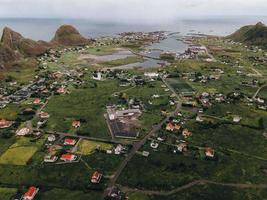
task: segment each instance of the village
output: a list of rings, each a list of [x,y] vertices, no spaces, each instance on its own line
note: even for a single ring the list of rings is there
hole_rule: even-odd
[[[30,200],[39,198],[54,187],[61,188],[62,192],[72,189],[94,193],[95,199],[101,199],[104,193],[105,199],[130,199],[134,192],[127,193],[124,187],[148,190],[161,190],[162,185],[166,191],[190,182],[193,176],[197,179],[210,179],[212,174],[216,174],[216,180],[222,181],[222,168],[227,168],[227,178],[232,182],[232,174],[239,172],[239,165],[243,164],[242,170],[247,172],[240,175],[240,181],[263,182],[267,175],[266,158],[267,98],[266,62],[267,54],[260,48],[252,48],[231,41],[212,37],[189,37],[184,40],[190,45],[182,55],[175,52],[162,52],[156,59],[167,61],[156,68],[135,68],[122,67],[130,64],[141,63],[145,59],[154,59],[143,54],[145,46],[165,39],[169,36],[164,32],[130,32],[121,34],[118,38],[106,37],[95,39],[92,45],[59,49],[52,49],[37,58],[38,68],[32,80],[24,85],[11,78],[0,84],[0,129],[2,147],[0,149],[0,174],[1,186],[11,186],[17,188],[13,199]],[[30,178],[23,176],[18,181],[16,176],[27,171]],[[237,49],[244,54],[231,53],[230,49]],[[52,179],[43,175],[52,173],[56,178]],[[256,163],[252,166],[247,164],[248,160]],[[164,168],[167,174],[161,174]],[[30,173],[28,168],[35,168]]]

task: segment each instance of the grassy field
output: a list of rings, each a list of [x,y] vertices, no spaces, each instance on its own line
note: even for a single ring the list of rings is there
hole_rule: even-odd
[[[83,140],[78,144],[77,153],[85,155],[89,155],[93,153],[96,149],[104,150],[108,150],[112,149],[113,145],[105,143],[98,142],[86,140]]]
[[[159,196],[145,195],[138,193],[131,193],[129,196],[129,200],[163,200],[161,199],[168,200],[178,200],[176,199],[183,200],[215,200],[213,199],[220,200],[265,200],[267,196],[267,194],[266,190],[262,189],[245,189],[233,188],[211,185],[202,185],[200,186],[195,186],[186,190],[180,192],[176,194],[169,196]]]
[[[0,116],[0,118],[4,118],[9,120],[13,120],[17,119],[19,113],[23,111],[27,106],[22,104],[9,104],[8,106],[3,109],[1,109]]]
[[[16,194],[17,190],[18,189],[12,188],[6,188],[0,187],[0,199],[3,200],[10,200],[12,196]]]
[[[12,145],[1,155],[0,160],[0,164],[13,165],[26,165],[27,163],[38,150],[39,147],[43,144],[44,140],[40,140],[36,143],[34,142],[30,142],[30,138],[20,138]]]
[[[181,93],[186,92],[193,92],[193,90],[190,85],[189,85],[184,81],[180,79],[176,78],[175,79],[173,78],[168,78],[167,81],[173,89],[174,88],[177,92]]]
[[[71,91],[71,94],[67,95],[56,96],[50,100],[46,110],[51,116],[48,121],[47,130],[51,130],[63,132],[72,132],[76,131],[72,127],[72,121],[76,119],[80,119],[82,121],[81,126],[78,130],[79,134],[95,137],[108,138],[109,136],[109,131],[105,121],[104,114],[106,111],[106,106],[112,98],[112,94],[117,91],[118,83],[115,81],[110,81],[108,82],[97,82],[97,87],[95,88],[79,89]]]
[[[37,65],[36,61],[33,59],[24,59],[24,60],[19,63],[18,62],[18,67],[2,71],[1,72],[1,76],[4,78],[10,77],[19,83],[27,83],[32,80],[33,80],[34,76],[36,75]]]
[[[265,165],[265,161],[258,160],[257,158],[245,156],[245,155],[233,153],[229,151],[224,151],[216,149],[216,145],[212,146],[216,151],[216,160],[208,160],[202,156],[200,151],[188,143],[190,150],[185,155],[175,154],[172,151],[174,147],[162,144],[157,151],[152,151],[148,144],[142,149],[150,152],[150,156],[147,158],[137,155],[133,158],[121,175],[118,182],[123,185],[133,188],[156,190],[170,190],[196,180],[205,179],[222,182],[244,183],[248,182],[255,183],[266,183],[265,177],[263,174],[262,169]],[[206,143],[203,139],[202,143]]]
[[[104,62],[100,64],[106,67],[112,67],[124,65],[125,65],[133,63],[142,62],[145,60],[142,57],[138,56],[130,56],[124,59],[119,59],[107,62]]]
[[[108,46],[98,47],[90,48],[86,51],[90,54],[99,56],[104,55],[108,55],[113,53],[117,51],[117,47],[112,45],[113,46]]]
[[[82,191],[73,190],[59,189],[53,189],[41,193],[37,199],[38,200],[49,200],[56,199],[61,200],[59,199],[70,200],[76,199],[83,200],[97,200],[101,199],[101,192],[91,191],[86,193]]]

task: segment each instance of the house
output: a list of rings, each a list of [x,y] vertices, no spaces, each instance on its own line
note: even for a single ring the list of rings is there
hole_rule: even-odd
[[[159,73],[153,72],[146,72],[145,71],[144,76],[151,78],[158,78],[159,77]]]
[[[182,128],[180,124],[175,124],[174,129],[176,130],[180,130]]]
[[[150,148],[157,149],[159,145],[157,142],[152,141],[150,145],[152,147]]]
[[[102,176],[102,174],[96,171],[95,171],[92,176],[91,179],[91,183],[97,184],[100,183]]]
[[[175,127],[170,121],[168,124],[167,122],[166,129],[168,131],[174,131]]]
[[[25,128],[18,129],[16,132],[16,135],[19,136],[24,136],[29,134],[30,133],[30,129],[25,127]]]
[[[37,193],[38,193],[39,190],[40,189],[33,186],[31,186],[26,193],[22,196],[22,200],[33,200]]]
[[[7,128],[8,128],[14,123],[11,121],[9,121],[5,119],[0,119],[0,129]]]
[[[124,147],[120,144],[118,144],[114,150],[114,153],[117,155],[119,155],[123,153],[126,153],[126,148]]]
[[[233,119],[233,122],[238,123],[241,121],[241,117],[237,116],[236,115]]]
[[[54,142],[56,140],[56,136],[52,134],[53,135],[49,135],[47,139],[49,142]]]
[[[67,162],[71,162],[76,160],[77,158],[77,156],[73,154],[67,154],[69,153],[65,154],[62,154],[60,158],[60,160]]]
[[[79,128],[81,126],[81,122],[79,120],[75,120],[72,122],[72,126],[75,128]]]
[[[34,98],[33,104],[36,105],[40,105],[41,101],[41,99],[40,98],[36,98],[35,100]]]
[[[57,89],[57,93],[61,94],[65,94],[66,92],[65,88],[61,86],[61,87]]]
[[[76,144],[76,140],[74,139],[69,138],[65,138],[64,141],[64,145],[75,145]]]
[[[94,74],[92,78],[95,80],[99,80],[98,81],[102,80],[102,73],[100,72],[96,72],[98,73]]]
[[[205,153],[206,157],[213,158],[215,154],[215,153],[214,149],[213,149],[209,147],[207,149],[206,147]]]
[[[177,150],[180,152],[186,152],[187,150],[187,144],[185,143],[181,143],[177,145]]]
[[[44,162],[48,163],[52,163],[57,161],[58,157],[56,156],[50,155],[48,155],[44,157]]]
[[[182,135],[186,138],[187,138],[192,135],[192,131],[191,133],[188,129],[184,129],[182,133]]]
[[[143,151],[142,154],[142,156],[147,157],[151,154],[147,151]]]
[[[204,121],[202,117],[201,116],[197,116],[196,119],[197,122],[203,122]]]
[[[45,112],[40,112],[39,115],[40,118],[43,119],[48,119],[50,117],[49,113]]]

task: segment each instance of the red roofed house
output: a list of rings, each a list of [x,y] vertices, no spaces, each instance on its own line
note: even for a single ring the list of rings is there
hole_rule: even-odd
[[[40,98],[36,98],[35,100],[34,98],[33,104],[35,105],[39,105],[41,103],[41,99]]]
[[[207,158],[208,157],[213,158],[215,154],[215,153],[214,149],[210,148],[206,148],[205,154]]]
[[[75,120],[72,122],[72,126],[75,128],[79,128],[81,126],[81,122],[79,120]]]
[[[43,119],[48,119],[50,117],[49,113],[45,112],[40,112],[39,115],[40,118]]]
[[[176,123],[174,128],[177,130],[180,130],[181,129],[181,125],[177,124]]]
[[[64,87],[61,87],[57,89],[57,93],[61,94],[65,94],[66,92]]]
[[[62,154],[60,160],[67,162],[70,162],[76,160],[77,156],[72,154]]]
[[[182,135],[186,138],[187,138],[192,135],[192,131],[191,133],[188,129],[184,129],[182,133]]]
[[[75,139],[67,138],[65,139],[64,140],[64,145],[75,145],[76,144],[76,140]]]
[[[23,194],[22,200],[33,200],[37,193],[38,193],[39,189],[33,186],[32,185],[24,195]]]
[[[170,121],[166,126],[166,130],[171,131],[173,131],[175,127]]]
[[[95,171],[92,176],[91,181],[93,183],[99,183],[101,181],[102,175],[102,174],[96,171]]]
[[[12,121],[9,121],[5,119],[0,119],[0,127],[1,129],[10,127],[13,123]]]

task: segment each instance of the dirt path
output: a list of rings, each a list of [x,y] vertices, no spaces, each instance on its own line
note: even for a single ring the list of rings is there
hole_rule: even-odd
[[[137,192],[142,193],[148,195],[168,196],[172,195],[190,188],[196,185],[208,184],[212,185],[216,185],[226,187],[231,187],[243,189],[251,189],[249,188],[258,189],[265,189],[267,188],[267,184],[252,184],[234,183],[225,183],[212,181],[206,180],[197,180],[192,182],[177,188],[169,191],[159,191],[147,190],[143,190],[132,188],[125,187],[123,186],[119,186],[119,187],[122,191],[127,193],[130,192]]]
[[[267,87],[267,84],[266,84],[262,86],[255,92],[255,93],[253,97],[253,99],[257,99],[256,98],[260,91],[266,87]]]

